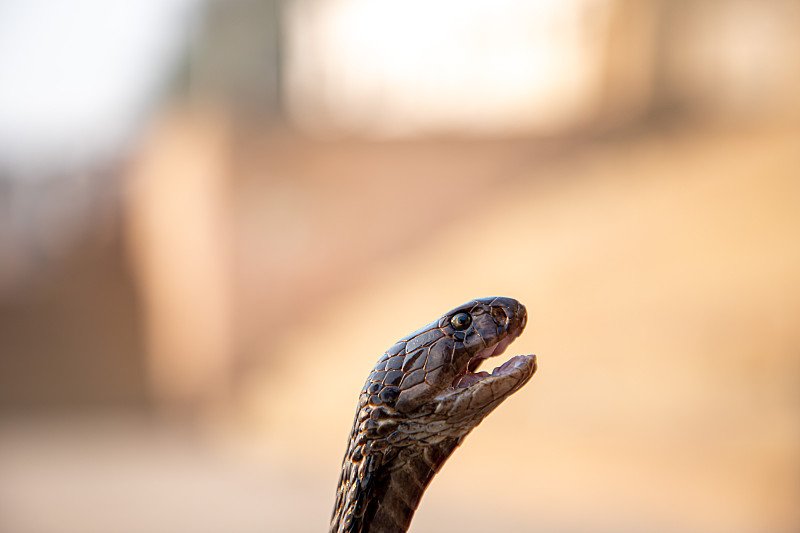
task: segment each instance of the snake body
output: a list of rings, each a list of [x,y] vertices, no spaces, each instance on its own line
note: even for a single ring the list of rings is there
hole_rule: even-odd
[[[476,371],[484,359],[498,355],[522,333],[527,321],[527,312],[522,304],[511,298],[496,297],[473,300],[452,310],[433,322],[397,342],[379,358],[360,394],[356,415],[343,461],[329,533],[402,533],[407,531],[423,493],[437,472],[470,431],[504,400],[523,386],[533,375],[537,366],[535,355],[516,356],[489,373]]]

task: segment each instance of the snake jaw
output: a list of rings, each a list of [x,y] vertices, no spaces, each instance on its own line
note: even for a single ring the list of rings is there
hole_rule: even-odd
[[[437,397],[436,417],[446,420],[464,420],[461,430],[464,436],[475,427],[495,408],[503,401],[526,384],[537,370],[537,360],[535,355],[517,355],[493,370],[491,374],[486,372],[468,373],[448,391]]]
[[[509,369],[508,363],[519,357],[528,357],[526,356],[516,356],[502,365],[493,369],[491,374],[484,371],[478,372],[477,370],[486,359],[496,357],[504,353],[508,346],[516,340],[521,334],[524,329],[525,322],[519,328],[512,332],[495,344],[487,347],[477,352],[474,356],[470,358],[465,368],[454,377],[451,388],[464,388],[478,381],[487,377],[501,375]]]

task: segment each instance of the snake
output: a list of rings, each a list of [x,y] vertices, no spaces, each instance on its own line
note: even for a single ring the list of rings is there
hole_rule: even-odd
[[[329,533],[402,533],[407,531],[424,492],[444,463],[477,425],[502,402],[527,383],[538,368],[536,355],[521,355],[513,357],[489,373],[478,369],[484,360],[500,355],[523,331],[527,323],[527,309],[514,298],[491,297],[472,300],[451,310],[433,322],[398,341],[379,358],[360,393],[355,418],[342,464]]]

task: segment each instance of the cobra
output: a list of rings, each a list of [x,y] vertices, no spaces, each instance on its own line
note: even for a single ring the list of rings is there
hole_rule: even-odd
[[[473,300],[450,311],[440,318],[397,342],[382,355],[372,370],[360,394],[356,414],[342,465],[330,527],[330,533],[402,533],[407,531],[424,492],[444,463],[472,430],[503,401],[527,383],[537,369],[536,355],[518,355],[489,372],[478,370],[484,360],[500,355],[523,331],[527,322],[527,310],[521,303],[511,298],[492,297]]]

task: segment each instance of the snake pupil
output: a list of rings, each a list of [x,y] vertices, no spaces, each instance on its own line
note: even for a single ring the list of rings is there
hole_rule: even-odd
[[[461,330],[465,329],[470,325],[471,321],[471,316],[467,313],[458,313],[451,318],[451,323],[453,327],[457,330]]]

